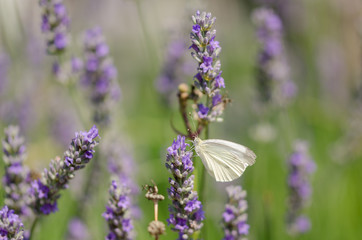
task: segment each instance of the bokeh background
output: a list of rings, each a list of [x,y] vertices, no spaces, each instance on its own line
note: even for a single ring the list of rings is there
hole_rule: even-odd
[[[84,31],[95,26],[101,27],[118,73],[117,79],[122,90],[121,101],[114,108],[114,132],[118,134],[131,151],[135,162],[134,179],[140,186],[154,180],[162,194],[167,196],[169,174],[164,166],[166,150],[176,136],[170,125],[170,118],[181,129],[182,123],[178,114],[176,91],[165,97],[159,90],[158,79],[167,60],[168,47],[175,41],[184,41],[186,45],[181,81],[191,84],[197,65],[187,49],[192,25],[191,16],[198,9],[210,12],[216,17],[217,38],[222,48],[220,58],[228,96],[233,100],[224,113],[224,122],[211,124],[210,137],[230,140],[250,147],[258,156],[256,164],[248,169],[242,177],[232,184],[241,184],[248,194],[250,234],[249,239],[360,239],[362,235],[362,159],[362,87],[362,3],[358,0],[304,0],[295,2],[276,0],[285,28],[284,36],[292,77],[298,87],[298,95],[283,112],[271,109],[267,115],[258,114],[254,109],[257,100],[256,75],[256,61],[259,47],[251,17],[252,10],[261,5],[261,1],[238,1],[234,0],[216,1],[116,0],[100,1],[94,0],[72,1],[64,0],[71,18],[72,52],[75,56],[81,54]],[[0,0],[0,129],[10,124],[19,124],[26,140],[28,155],[26,162],[32,169],[39,171],[48,166],[49,160],[64,152],[75,131],[88,129],[92,125],[82,87],[78,86],[75,97],[71,98],[67,89],[52,76],[52,65],[53,57],[46,54],[44,37],[40,31],[41,16],[38,1]],[[302,139],[309,143],[311,155],[317,164],[317,169],[311,180],[313,192],[306,214],[311,218],[312,226],[310,232],[295,238],[287,234],[285,220],[287,208],[287,160],[296,139]],[[76,199],[72,194],[78,190],[72,185],[70,190],[63,192],[59,205],[60,211],[44,219],[38,227],[37,239],[64,239],[68,222],[72,215]],[[208,194],[203,203],[206,213],[207,239],[222,239],[222,230],[219,226],[226,196],[224,184],[218,184],[208,176],[206,183]],[[107,231],[106,224],[101,216],[107,199],[108,178],[97,179],[103,184],[92,201],[87,222],[93,239],[103,239]],[[153,204],[145,199],[141,191],[138,201],[142,212],[141,219],[134,221],[138,239],[153,239],[147,234],[146,226],[153,217]],[[274,130],[275,136],[268,140],[263,139],[257,129],[260,124],[267,124]],[[168,215],[168,199],[160,204],[160,220],[166,222]],[[81,107],[87,123],[82,123],[75,102]],[[167,227],[167,235],[160,239],[176,239],[175,234]]]

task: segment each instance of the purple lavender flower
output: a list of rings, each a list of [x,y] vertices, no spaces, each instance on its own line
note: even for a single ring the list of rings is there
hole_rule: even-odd
[[[194,169],[192,159],[192,152],[185,149],[189,145],[185,143],[185,137],[178,136],[173,142],[170,148],[169,146],[166,162],[166,167],[173,176],[173,178],[169,178],[170,187],[168,190],[168,197],[172,200],[172,204],[169,208],[170,216],[167,223],[173,225],[172,230],[179,233],[179,239],[190,239],[193,233],[201,229],[203,225],[202,220],[204,220],[204,214],[202,209],[202,205],[198,198],[197,192],[193,191],[193,187],[194,175],[191,175]]]
[[[99,136],[97,126],[93,126],[88,132],[77,132],[70,145],[68,150],[64,154],[62,159],[58,157],[51,161],[49,170],[45,168],[41,178],[33,181],[29,192],[30,197],[29,202],[29,206],[31,206],[35,213],[47,215],[58,210],[57,205],[57,201],[60,196],[60,190],[67,188],[69,182],[74,176],[74,172],[85,167],[88,162],[93,158],[94,148],[98,143],[95,139]]]
[[[41,28],[43,33],[46,34],[47,42],[47,50],[48,54],[56,55],[60,54],[64,52],[69,43],[69,26],[70,20],[65,7],[62,0],[40,0],[40,6],[42,9],[42,23]]]
[[[24,228],[24,226],[19,216],[14,213],[14,210],[9,210],[8,206],[5,205],[0,211],[0,239],[4,239],[5,240],[9,239],[14,240],[23,240]]]
[[[226,189],[228,196],[228,201],[225,206],[225,210],[222,216],[222,222],[224,233],[224,240],[233,240],[244,239],[244,237],[248,235],[250,226],[247,223],[247,215],[246,211],[248,207],[246,199],[246,191],[242,190],[241,186],[228,186]]]
[[[106,207],[106,211],[102,215],[106,220],[108,224],[110,232],[105,239],[108,240],[127,240],[132,239],[132,234],[133,226],[131,220],[127,217],[129,206],[130,208],[129,190],[124,186],[126,185],[122,185],[117,181],[112,181],[109,191],[110,197],[108,201],[108,205]]]
[[[261,100],[265,102],[270,101],[274,101],[279,104],[283,105],[285,104],[296,95],[296,86],[290,78],[289,68],[286,57],[283,40],[283,26],[279,17],[273,10],[266,8],[259,8],[253,12],[252,17],[257,27],[257,36],[261,46],[261,50],[258,57],[258,79],[259,91]]]
[[[77,218],[73,218],[69,223],[68,225],[68,229],[67,240],[80,240],[89,239],[90,237],[87,226],[85,225],[83,221]]]
[[[120,94],[120,90],[118,85],[116,82],[117,70],[113,64],[111,59],[109,56],[109,49],[102,34],[101,28],[97,27],[96,28],[90,29],[86,32],[84,44],[85,44],[85,57],[84,72],[82,79],[83,84],[89,87],[90,93],[90,100],[94,109],[93,117],[95,122],[102,125],[108,125],[110,116],[111,100],[116,100]]]
[[[314,161],[310,157],[308,153],[308,145],[304,142],[296,142],[294,153],[290,156],[288,164],[290,172],[289,175],[288,183],[290,191],[289,202],[289,209],[287,217],[288,229],[291,234],[295,234],[307,232],[310,228],[311,225],[309,219],[301,214],[302,210],[307,204],[310,198],[311,194],[311,187],[309,181],[310,175],[314,172],[316,167]]]
[[[29,170],[23,166],[23,162],[26,157],[26,148],[24,144],[24,140],[19,134],[19,126],[10,126],[5,129],[5,137],[2,142],[3,148],[3,160],[5,164],[5,174],[3,180],[4,187],[5,191],[5,198],[4,202],[9,208],[13,210],[18,214],[27,216],[29,214],[29,210],[26,205],[25,198],[29,184],[28,180]]]
[[[199,111],[198,114],[199,118],[208,121],[219,121],[221,120],[220,116],[223,112],[225,105],[223,101],[225,97],[222,97],[219,92],[221,88],[225,88],[224,80],[221,76],[221,64],[219,59],[219,55],[221,51],[221,48],[218,41],[215,40],[216,36],[216,32],[213,28],[216,18],[211,16],[211,13],[201,12],[197,11],[195,15],[192,18],[194,24],[191,31],[190,36],[192,43],[193,44],[189,47],[195,51],[191,53],[193,57],[198,63],[198,71],[194,78],[195,79],[194,84],[207,98],[205,104],[199,104]],[[208,101],[216,96],[221,97],[221,99],[217,101]],[[200,106],[204,107],[200,109]]]

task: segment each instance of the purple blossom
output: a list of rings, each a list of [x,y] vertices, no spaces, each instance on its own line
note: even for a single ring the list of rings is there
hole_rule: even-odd
[[[14,210],[9,210],[8,206],[5,205],[0,211],[0,239],[7,240],[9,239],[14,240],[23,240],[24,230],[24,226],[19,216],[14,213]]]
[[[204,74],[205,73],[208,71],[212,71],[213,70],[212,61],[213,63],[213,59],[214,58],[205,56],[204,58],[203,56],[203,62],[204,63],[200,64],[200,68]]]
[[[199,110],[198,113],[199,118],[202,119],[207,118],[209,112],[209,108],[203,105],[204,104],[199,104],[198,107]]]
[[[110,231],[105,240],[109,239],[124,240],[128,240],[132,239],[132,234],[133,226],[130,219],[127,216],[130,205],[129,196],[129,190],[123,185],[116,181],[112,181],[109,191],[110,197],[108,201],[108,205],[106,207],[106,211],[102,215],[106,220],[108,224],[109,230]]]
[[[311,174],[315,171],[315,164],[309,155],[308,150],[308,145],[304,142],[296,142],[294,151],[291,155],[288,162],[289,168],[289,177],[288,182],[290,194],[289,197],[289,207],[287,217],[288,225],[288,229],[291,234],[303,233],[309,230],[311,225],[309,219],[306,217],[301,215],[302,211],[307,205],[311,195],[312,191],[311,186],[309,182],[309,178]]]
[[[179,239],[185,239],[185,235],[189,237],[196,231],[200,230],[203,225],[204,215],[201,202],[198,199],[197,192],[193,191],[193,187],[194,175],[191,175],[194,169],[191,158],[192,158],[192,152],[185,150],[189,145],[185,143],[185,137],[178,136],[173,142],[171,146],[169,147],[166,162],[166,167],[173,177],[174,178],[169,178],[170,187],[168,190],[168,195],[173,204],[169,206],[170,217],[167,221],[169,225],[173,225],[172,230],[179,233]]]
[[[215,106],[221,103],[222,103],[222,97],[218,92],[216,95],[212,97],[212,106]]]
[[[197,34],[200,33],[201,29],[200,25],[196,24],[194,26],[193,24],[192,31],[192,32]]]
[[[69,26],[70,20],[68,16],[67,11],[64,5],[62,0],[43,0],[39,2],[42,9],[42,23],[41,27],[42,31],[46,34],[47,38],[47,50],[48,54],[61,54],[65,50],[69,43]]]
[[[246,212],[247,208],[247,203],[245,199],[246,197],[246,192],[242,190],[241,186],[230,186],[226,188],[228,196],[228,200],[225,206],[225,210],[222,216],[223,216],[222,222],[224,233],[224,240],[233,239],[241,239],[249,234],[249,230],[250,226],[247,223],[247,216]]]
[[[109,55],[109,48],[105,41],[101,29],[98,27],[86,31],[84,42],[85,50],[84,48],[85,61],[84,72],[82,76],[82,83],[89,88],[90,96],[90,101],[93,107],[93,116],[94,120],[97,124],[106,125],[109,123],[112,104],[116,99],[112,97],[118,95],[113,91],[120,91],[116,81],[117,71],[113,64],[112,60]]]
[[[79,132],[75,134],[75,138],[73,138],[68,150],[64,154],[62,159],[58,157],[51,161],[49,169],[44,169],[44,171],[41,178],[33,181],[29,190],[29,204],[36,214],[42,214],[47,215],[58,210],[57,205],[57,201],[60,196],[60,190],[67,188],[69,182],[74,176],[74,172],[85,167],[87,163],[91,160],[90,157],[94,151],[94,147],[99,143],[95,140],[98,136],[98,130],[95,125],[87,132]]]
[[[29,186],[29,182],[27,181],[29,173],[29,170],[23,166],[23,162],[26,157],[26,148],[24,144],[24,138],[20,136],[19,126],[8,126],[5,130],[5,136],[2,141],[3,149],[3,159],[5,166],[5,173],[3,179],[3,183],[5,187],[5,196],[4,203],[18,214],[21,215],[28,215],[29,209],[27,208],[25,196],[27,195],[27,189]]]

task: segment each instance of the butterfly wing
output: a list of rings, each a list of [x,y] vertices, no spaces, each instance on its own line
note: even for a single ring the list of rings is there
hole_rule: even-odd
[[[241,176],[245,170],[247,166],[253,165],[255,163],[256,155],[249,149],[245,146],[228,141],[216,139],[211,139],[202,141],[197,145],[195,149],[202,161],[209,174],[217,180],[215,181],[224,182],[228,182],[233,180]]]

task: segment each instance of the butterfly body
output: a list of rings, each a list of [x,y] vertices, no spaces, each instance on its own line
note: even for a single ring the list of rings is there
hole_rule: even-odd
[[[247,167],[253,165],[255,162],[256,157],[255,153],[248,148],[242,145],[232,142],[224,140],[216,139],[201,140],[200,138],[196,137],[194,140],[195,151],[202,161],[205,167],[209,174],[213,177],[219,182],[229,182],[241,176]]]

